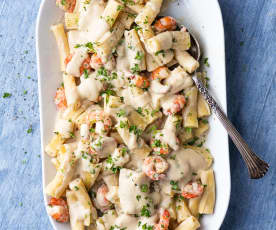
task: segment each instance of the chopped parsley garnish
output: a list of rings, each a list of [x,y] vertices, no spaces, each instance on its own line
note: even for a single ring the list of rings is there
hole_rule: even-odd
[[[122,228],[118,227],[120,226],[114,225],[110,227],[109,230],[127,230],[127,227]]]
[[[86,69],[84,69],[84,78],[87,79],[89,77],[88,72],[88,70]]]
[[[116,115],[119,117],[126,116],[126,111],[122,109],[120,109],[119,112],[118,111]]]
[[[208,58],[207,57],[203,59],[203,62],[205,66],[210,67],[210,65],[208,61]]]
[[[138,108],[136,111],[141,115],[143,115],[142,109],[143,108],[139,107]]]
[[[100,76],[101,75],[107,77],[108,76],[108,72],[107,71],[104,67],[99,67],[101,68],[97,71],[97,75]]]
[[[146,223],[142,225],[142,230],[153,230],[153,226],[151,225],[147,225]],[[141,224],[141,223],[140,222],[140,224]],[[163,227],[163,226],[162,225],[162,227]],[[164,227],[164,229],[165,229],[165,228]]]
[[[27,128],[27,132],[28,134],[32,133],[33,130],[31,125],[28,130]]]
[[[176,159],[176,155],[173,155],[169,157],[170,159],[175,160]]]
[[[137,60],[142,60],[144,54],[139,51],[137,51],[135,58]]]
[[[186,127],[185,130],[185,132],[190,133],[192,132],[192,128]]]
[[[177,181],[175,181],[171,180],[170,183],[172,190],[179,191],[180,191],[180,189]]]
[[[5,92],[3,95],[3,98],[9,98],[13,95],[10,93],[9,93]]]
[[[138,64],[135,64],[135,66],[131,68],[131,71],[133,74],[141,72],[140,71],[140,69]]]
[[[137,195],[136,198],[138,202],[141,198],[141,195]]]
[[[135,4],[133,0],[123,0],[121,1],[125,4],[123,5],[134,5]]]
[[[148,208],[149,205],[146,206],[145,204],[142,208],[141,212],[141,216],[143,216],[150,217],[151,215],[151,213],[149,209]]]
[[[124,6],[118,5],[117,7],[117,11],[120,11],[124,9]]]
[[[126,122],[120,121],[120,128],[124,128],[128,127],[128,123]]]
[[[161,140],[157,139],[156,138],[152,144],[152,147],[162,147],[162,145]]]
[[[207,124],[209,123],[208,120],[203,119],[202,122],[202,123]]]
[[[145,21],[144,19],[144,24],[148,24],[149,23],[148,18],[148,17],[147,15]]]
[[[196,175],[198,174],[193,172],[192,175],[194,176],[198,176]]]
[[[112,72],[111,76],[111,80],[117,79],[118,77],[118,76],[116,72]]]
[[[83,45],[80,44],[77,44],[73,47],[75,48],[79,48]]]
[[[95,52],[93,45],[93,43],[91,42],[89,42],[85,44],[85,47],[89,49],[89,51],[91,51]]]
[[[188,143],[190,145],[194,145],[195,143],[199,138],[198,137],[194,137],[193,140]]]
[[[135,26],[134,27],[135,31],[139,32],[137,31],[142,29],[141,28],[141,27],[137,25]]]
[[[164,50],[160,50],[160,51],[155,52],[155,56],[160,55],[158,54],[163,54],[164,56],[165,52]]]
[[[149,188],[147,184],[143,184],[140,186],[140,190],[145,193],[148,192]]]
[[[79,189],[79,187],[78,186],[74,186],[75,191],[78,191]]]
[[[132,132],[136,135],[140,136],[142,134],[142,130],[136,127],[138,126],[135,125],[131,125],[129,128],[129,132]]]

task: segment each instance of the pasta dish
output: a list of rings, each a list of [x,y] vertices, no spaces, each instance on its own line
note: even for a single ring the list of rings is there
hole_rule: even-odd
[[[194,230],[200,228],[200,217],[204,214],[213,214],[215,202],[215,186],[214,173],[212,168],[213,158],[204,144],[209,127],[208,119],[210,112],[208,105],[195,86],[191,77],[200,64],[191,54],[191,36],[186,28],[177,24],[176,20],[170,16],[159,16],[163,0],[57,0],[57,4],[64,12],[64,23],[52,25],[51,30],[56,40],[59,53],[62,84],[57,90],[54,100],[58,110],[52,138],[45,149],[57,171],[55,176],[45,189],[48,199],[47,212],[56,221],[64,223],[69,221],[72,230]],[[208,79],[205,72],[196,72],[206,85]]]

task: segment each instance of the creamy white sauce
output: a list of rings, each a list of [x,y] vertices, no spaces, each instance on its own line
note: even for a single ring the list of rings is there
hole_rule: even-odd
[[[178,67],[172,71],[170,76],[166,79],[164,81],[165,84],[171,87],[169,93],[170,94],[174,94],[193,85],[193,81],[191,77],[180,67]]]
[[[169,145],[173,150],[178,150],[179,148],[179,144],[177,142],[176,129],[176,125],[174,116],[168,116],[168,117],[165,123],[164,127],[162,131],[163,136],[161,137],[163,141]]]
[[[80,68],[83,62],[88,56],[86,49],[82,48],[79,48],[73,55],[72,53],[72,57],[71,61],[67,64],[66,68],[66,72],[71,75],[78,77],[80,76]]]
[[[81,78],[81,82],[79,86],[78,85],[78,90],[79,94],[82,99],[87,99],[91,101],[97,101],[99,96],[100,91],[101,91],[103,86],[101,82],[95,79],[95,74],[93,73],[89,75],[87,79],[85,79],[83,75]]]
[[[103,35],[106,32],[110,29],[109,26],[101,17],[103,13],[105,5],[104,5],[103,1],[90,1],[90,4],[87,4],[83,3],[80,8],[79,26],[79,30],[82,32],[80,36],[87,39],[87,42],[94,42],[99,40]]]
[[[54,132],[56,132],[60,134],[65,138],[70,138],[73,131],[73,126],[74,128],[73,124],[74,125],[72,121],[70,122],[69,120],[58,118],[56,121]]]
[[[149,181],[145,174],[141,172],[141,173],[131,170],[127,169],[121,169],[119,179],[119,189],[118,193],[120,201],[121,206],[123,213],[130,214],[139,214],[142,208],[147,202],[145,198],[147,194],[141,191],[141,185],[145,185],[149,186]],[[137,196],[141,197],[138,202]]]
[[[175,156],[175,160],[169,158],[168,161],[170,165],[169,170],[168,170],[166,179],[168,180],[179,181],[182,183],[180,184],[185,184],[189,182],[192,178],[192,173],[197,173],[201,170],[206,170],[207,168],[207,162],[202,155],[191,149],[185,149],[181,148],[177,151],[175,151],[170,154],[174,156]]]

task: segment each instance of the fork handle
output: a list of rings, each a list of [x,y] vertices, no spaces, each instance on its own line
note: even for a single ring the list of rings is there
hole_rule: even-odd
[[[221,122],[222,124],[225,128],[228,134],[237,148],[241,154],[247,166],[251,179],[258,179],[263,177],[266,173],[268,171],[269,165],[255,154],[248,145],[239,133],[214,99],[209,93],[207,89],[202,82],[197,76],[192,77],[200,93],[202,94],[209,105],[211,109],[216,115]]]

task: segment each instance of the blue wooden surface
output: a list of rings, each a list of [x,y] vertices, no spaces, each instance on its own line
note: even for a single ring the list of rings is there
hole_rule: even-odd
[[[276,177],[275,167],[276,163],[276,64],[276,0],[220,0],[225,26],[227,65],[227,78],[228,110],[229,116],[244,137],[254,149],[259,154],[270,163],[271,167],[269,173],[263,180],[255,181],[247,179],[248,175],[240,156],[230,141],[232,181],[231,201],[227,215],[221,230],[276,230],[276,189],[275,185]],[[38,98],[35,53],[35,21],[41,0],[0,0],[0,7],[0,127],[0,229],[24,230],[35,229],[52,229],[48,220],[43,203],[41,177],[40,140]],[[12,94],[10,98],[2,98],[5,91]]]

